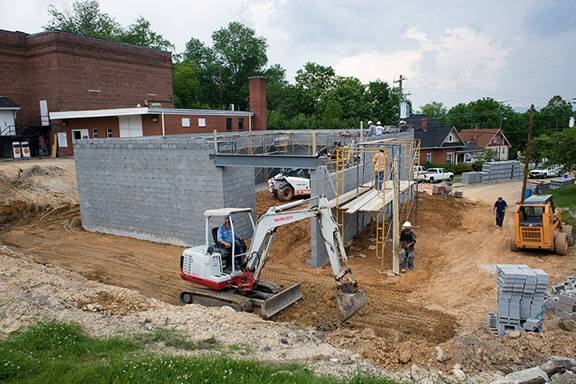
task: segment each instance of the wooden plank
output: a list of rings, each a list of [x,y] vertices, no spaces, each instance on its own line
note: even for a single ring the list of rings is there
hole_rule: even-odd
[[[370,190],[370,188],[366,187],[359,187],[358,190],[354,189],[345,193],[340,196],[339,197],[339,203],[340,207],[352,200],[355,199]],[[336,198],[335,198],[331,200],[330,199],[329,204],[331,208],[335,208],[336,206]]]
[[[51,158],[54,159],[57,157],[58,141],[58,139],[57,134],[54,134],[52,147],[51,150]]]

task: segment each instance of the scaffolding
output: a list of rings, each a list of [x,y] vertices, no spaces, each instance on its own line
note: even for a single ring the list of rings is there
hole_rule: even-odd
[[[336,148],[335,163],[335,200],[336,216],[342,236],[346,240],[346,214],[361,213],[364,221],[364,212],[370,216],[370,222],[368,226],[363,224],[359,227],[364,231],[366,227],[370,227],[374,236],[376,257],[381,260],[381,268],[385,268],[385,246],[391,234],[393,226],[388,220],[388,205],[401,194],[405,196],[398,219],[406,220],[417,213],[417,201],[416,197],[418,186],[414,171],[419,164],[420,141],[407,139],[385,139],[374,141],[362,142],[354,146],[340,147]],[[352,166],[356,166],[357,176],[361,168],[362,178],[356,177],[356,183],[348,182],[348,189],[346,177],[347,171]],[[372,165],[372,161],[379,151],[383,151],[383,171],[377,172]],[[369,167],[372,181],[365,182],[366,167]],[[396,246],[392,251],[397,252]],[[398,168],[394,169],[395,163]]]

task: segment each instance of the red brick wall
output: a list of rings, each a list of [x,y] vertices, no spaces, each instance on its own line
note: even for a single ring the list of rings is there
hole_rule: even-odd
[[[144,105],[145,99],[162,102],[162,107],[172,107],[172,74],[170,53],[92,38],[63,33],[52,32],[30,35],[14,32],[0,31],[0,67],[2,71],[0,78],[0,94],[8,97],[21,106],[21,110],[18,115],[18,122],[25,122],[31,119],[39,120],[39,100],[47,99],[49,111],[134,107],[138,104]],[[100,90],[100,92],[89,92],[89,90]]]
[[[97,129],[97,138],[106,138],[108,129],[111,128],[113,137],[119,137],[119,122],[117,117],[105,117],[101,118],[71,119],[66,121],[64,126],[61,121],[53,122],[50,138],[51,145],[53,143],[54,135],[60,132],[67,132],[67,142],[68,146],[65,148],[58,148],[58,156],[68,157],[73,156],[73,149],[72,130],[77,129],[87,129],[88,131],[89,138],[94,138],[94,129]]]
[[[255,113],[254,117],[252,130],[267,130],[267,102],[266,79],[263,77],[249,77],[249,84],[250,111]]]
[[[120,137],[118,117],[104,117],[100,118],[67,119],[65,122],[52,120],[52,131],[50,137],[52,143],[54,135],[60,132],[66,132],[68,140],[68,148],[59,148],[58,152],[59,156],[69,157],[73,155],[72,129],[88,129],[89,138],[93,138],[93,130],[97,128],[98,134],[98,138],[107,138],[107,128],[112,128],[113,137]],[[173,115],[165,115],[165,133],[168,135],[202,133],[211,133],[215,130],[222,132],[226,132],[226,116]],[[158,136],[162,135],[162,130],[161,115],[142,115],[142,128],[144,136]],[[238,121],[241,117],[232,116],[232,131],[239,131],[238,126]],[[182,118],[190,118],[190,128],[182,128]],[[198,118],[205,118],[206,122],[206,127],[202,128],[198,127]],[[243,117],[244,121],[244,131],[248,131],[249,127],[249,117]]]
[[[420,164],[425,164],[427,161],[427,154],[432,152],[432,163],[447,163],[447,154],[450,152],[454,152],[453,159],[455,159],[456,153],[456,149],[421,149],[420,154]]]

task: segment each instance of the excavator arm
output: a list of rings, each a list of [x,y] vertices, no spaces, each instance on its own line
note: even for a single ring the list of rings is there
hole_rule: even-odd
[[[246,264],[247,269],[253,273],[254,284],[257,284],[268,257],[269,251],[277,228],[281,226],[286,225],[306,219],[313,218],[317,220],[320,226],[320,233],[325,245],[335,280],[338,287],[337,304],[340,310],[343,321],[355,314],[367,301],[365,292],[359,289],[350,269],[338,225],[333,218],[329,202],[324,195],[310,199],[297,201],[268,209],[258,220],[247,257]],[[292,209],[309,203],[308,207],[297,210]]]

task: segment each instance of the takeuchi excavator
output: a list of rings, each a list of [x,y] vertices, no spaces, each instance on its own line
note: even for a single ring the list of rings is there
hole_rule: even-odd
[[[194,303],[209,306],[228,306],[238,311],[252,311],[258,307],[262,317],[269,318],[303,298],[299,282],[283,290],[273,283],[261,281],[261,274],[266,263],[273,239],[278,227],[308,219],[315,219],[319,223],[320,233],[327,251],[337,289],[336,304],[340,311],[340,320],[345,321],[359,311],[367,301],[366,293],[360,289],[352,276],[338,225],[333,217],[329,202],[323,195],[309,199],[296,201],[268,209],[254,225],[250,208],[223,208],[204,211],[206,238],[205,244],[185,249],[180,257],[180,272],[181,278],[196,284],[180,294],[180,301],[184,304]],[[211,229],[210,218],[230,218],[232,235],[235,239],[234,224],[243,220],[233,220],[239,215],[246,215],[250,218],[242,221],[252,226],[253,236],[247,252],[237,255],[235,245],[227,249],[219,246],[217,239],[217,227]],[[294,209],[301,206],[306,206],[300,209]]]

